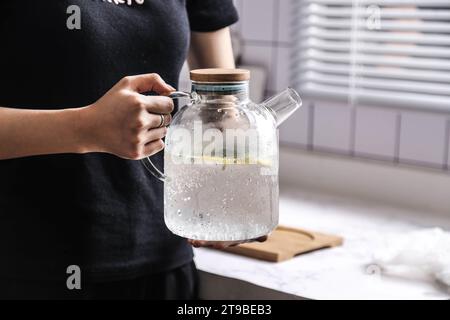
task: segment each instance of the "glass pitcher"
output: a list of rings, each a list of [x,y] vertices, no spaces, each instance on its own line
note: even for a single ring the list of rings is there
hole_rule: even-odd
[[[249,100],[249,88],[250,72],[246,70],[232,69],[203,69],[191,71],[192,93],[174,92],[171,98],[190,97],[190,103],[181,108],[174,116],[166,137],[164,174],[156,168],[149,158],[143,160],[145,166],[156,177],[165,182],[164,191],[165,223],[173,233],[189,239],[215,241],[231,241],[253,239],[270,233],[278,224],[278,126],[303,104],[298,94],[292,89],[288,89],[260,104],[256,104]]]

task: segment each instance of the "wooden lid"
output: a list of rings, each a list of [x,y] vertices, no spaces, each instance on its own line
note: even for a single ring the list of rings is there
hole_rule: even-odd
[[[250,80],[250,71],[243,69],[231,69],[213,68],[208,69],[202,69],[192,70],[190,73],[190,77],[192,81],[205,82],[230,82],[245,81]]]

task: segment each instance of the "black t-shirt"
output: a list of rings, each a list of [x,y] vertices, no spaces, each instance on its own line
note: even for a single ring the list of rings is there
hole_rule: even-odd
[[[66,154],[30,157],[0,161],[0,277],[56,278],[65,278],[68,265],[80,265],[83,274],[97,280],[124,279],[150,273],[165,271],[182,265],[192,260],[192,251],[186,240],[173,235],[165,226],[163,216],[163,184],[149,174],[139,161],[127,161],[112,155],[95,153],[86,155]],[[186,57],[189,43],[189,31],[213,31],[234,23],[238,17],[231,0],[47,0],[0,1],[0,106],[33,109],[59,109],[86,106],[96,101],[124,76],[156,72],[172,86],[176,87],[181,67]],[[67,9],[72,5],[80,7],[81,29],[68,30],[67,21],[76,12]],[[158,166],[162,167],[162,155],[154,156]]]

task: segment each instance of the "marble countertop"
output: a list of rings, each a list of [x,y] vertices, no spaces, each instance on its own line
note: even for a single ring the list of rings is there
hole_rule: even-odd
[[[280,224],[315,231],[335,234],[344,237],[344,246],[322,250],[298,256],[291,260],[279,263],[266,262],[205,248],[195,249],[195,260],[199,270],[229,278],[237,279],[298,297],[312,299],[449,299],[450,295],[447,290],[430,281],[394,278],[379,274],[377,268],[371,264],[374,251],[385,234],[409,232],[424,227],[440,226],[446,228],[450,228],[450,218],[431,216],[424,213],[415,212],[349,200],[309,194],[293,190],[283,191],[280,200]],[[243,294],[243,298],[252,299]]]

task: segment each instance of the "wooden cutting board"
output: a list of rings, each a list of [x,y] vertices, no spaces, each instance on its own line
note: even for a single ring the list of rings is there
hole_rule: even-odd
[[[343,238],[337,236],[288,227],[278,226],[270,235],[267,241],[262,243],[255,242],[251,243],[247,243],[225,249],[225,251],[272,262],[279,262],[291,259],[295,256],[305,253],[320,249],[343,245]]]

